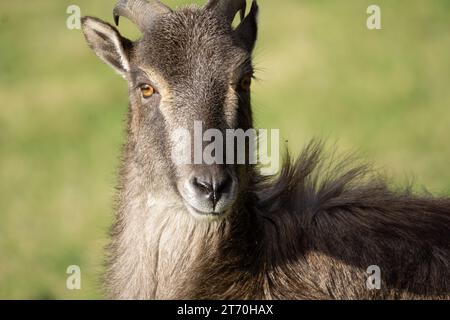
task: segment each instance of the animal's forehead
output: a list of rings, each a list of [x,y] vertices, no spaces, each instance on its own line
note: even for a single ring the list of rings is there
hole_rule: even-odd
[[[220,74],[229,73],[250,59],[249,53],[236,43],[231,26],[209,11],[194,7],[190,7],[168,14],[155,23],[151,30],[145,33],[143,37],[137,44],[135,52],[136,61],[157,70],[166,76],[174,79],[178,77],[188,77],[194,75],[207,75],[211,73]]]

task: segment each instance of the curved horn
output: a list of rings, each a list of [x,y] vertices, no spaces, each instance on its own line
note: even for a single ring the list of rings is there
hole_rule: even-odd
[[[142,32],[146,31],[150,26],[154,20],[157,16],[171,12],[170,8],[166,6],[159,1],[155,0],[151,0],[148,2],[145,0],[120,0],[116,5],[113,11],[114,20],[117,26],[119,25],[119,21],[120,15],[127,18],[137,25]]]
[[[246,6],[246,0],[210,0],[206,6],[207,9],[213,10],[226,17],[227,21],[231,24],[233,21],[238,11],[240,11],[240,15],[241,21],[245,18]]]

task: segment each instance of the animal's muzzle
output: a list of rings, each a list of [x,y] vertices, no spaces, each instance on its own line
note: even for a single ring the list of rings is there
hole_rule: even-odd
[[[199,215],[214,215],[218,216],[226,214],[228,210],[232,207],[236,199],[238,181],[221,166],[203,166],[200,168],[195,168],[187,178],[183,179],[179,184],[179,190],[187,205],[194,214]]]

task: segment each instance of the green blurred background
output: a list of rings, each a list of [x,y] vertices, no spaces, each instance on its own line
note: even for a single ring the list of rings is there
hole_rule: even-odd
[[[103,259],[102,248],[107,242],[107,232],[112,216],[112,203],[127,104],[127,89],[123,80],[94,56],[85,43],[80,31],[66,29],[66,8],[72,4],[80,5],[83,15],[94,15],[110,21],[114,0],[40,0],[34,1],[17,0],[0,2],[0,298],[49,298],[64,299],[101,298],[98,281]],[[254,107],[258,127],[280,128],[283,139],[289,141],[289,147],[296,152],[312,137],[324,137],[336,142],[340,150],[355,150],[399,181],[413,177],[419,186],[423,185],[436,194],[450,194],[450,57],[450,0],[261,0],[260,39],[255,56],[258,80],[254,86]],[[373,2],[381,6],[383,31],[370,31],[366,28],[367,8]],[[68,265],[80,265],[82,272],[82,290],[70,291],[65,288]],[[122,33],[134,38],[139,34],[131,24],[123,20]],[[173,6],[191,2],[172,0],[165,3]]]

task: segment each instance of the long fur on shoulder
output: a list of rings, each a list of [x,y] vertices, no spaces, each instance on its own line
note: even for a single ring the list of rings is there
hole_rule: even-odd
[[[264,299],[450,299],[450,199],[413,195],[409,187],[404,191],[393,191],[387,185],[384,179],[364,166],[351,167],[350,157],[333,167],[325,161],[321,143],[311,142],[294,163],[288,156],[281,173],[274,181],[258,180],[252,188],[258,190],[246,208],[247,218],[236,222],[231,229],[235,230],[223,242],[216,258],[207,257],[199,260],[198,277],[190,289],[194,297],[225,299],[241,298]],[[374,289],[367,284],[372,266],[376,266],[381,272],[381,289]]]

